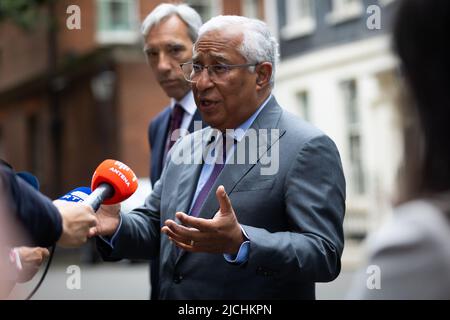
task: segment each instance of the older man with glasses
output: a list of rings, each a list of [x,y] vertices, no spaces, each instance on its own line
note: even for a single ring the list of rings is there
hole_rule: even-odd
[[[180,139],[169,153],[166,168],[144,206],[129,213],[120,213],[119,206],[103,207],[98,213],[101,235],[113,237],[113,242],[99,246],[103,255],[109,257],[151,258],[158,254],[161,262],[160,299],[315,299],[315,282],[332,281],[340,272],[340,261],[343,248],[343,222],[345,207],[345,183],[338,151],[331,139],[314,127],[282,109],[272,94],[278,46],[265,24],[258,20],[235,16],[220,16],[210,20],[200,30],[191,61],[181,65],[185,77],[192,85],[195,100],[202,117],[210,126]],[[277,161],[274,172],[266,173],[264,159],[269,156]],[[213,146],[212,163],[203,157]],[[244,162],[236,161],[242,151]],[[256,144],[256,150],[249,147]]]

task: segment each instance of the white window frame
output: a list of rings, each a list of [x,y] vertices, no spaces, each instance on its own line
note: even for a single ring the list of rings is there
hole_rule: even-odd
[[[129,12],[130,16],[129,17],[131,24],[131,30],[99,30],[97,25],[97,29],[96,38],[97,42],[101,44],[133,44],[138,43],[140,39],[139,24],[139,1],[135,0],[115,0],[113,1],[127,2],[133,6]],[[97,0],[97,10],[100,10],[100,2],[110,2],[114,0]],[[99,12],[97,15],[97,19],[99,19]]]
[[[316,29],[315,6],[315,0],[286,0],[286,25],[282,28],[281,33],[281,37],[286,40],[288,40],[312,34]],[[302,1],[309,2],[310,10],[308,16],[300,16],[300,2]]]
[[[258,4],[261,2],[258,0],[244,0],[242,3],[242,11],[244,16],[251,18],[261,19],[262,17],[259,16],[259,8]]]
[[[344,2],[346,0],[332,0],[332,10],[326,17],[326,21],[330,24],[337,24],[341,23],[358,18],[364,13],[364,9],[363,4],[361,0],[353,0],[349,5]]]
[[[357,78],[343,80],[339,84],[341,97],[343,104],[346,117],[346,139],[348,146],[348,156],[350,168],[348,171],[349,174],[347,183],[348,185],[348,193],[352,198],[356,198],[364,199],[367,195],[368,191],[367,178],[368,178],[363,156],[364,143],[363,138],[363,129],[359,99],[359,89]],[[355,87],[354,106],[357,117],[356,122],[353,122],[348,111],[350,112],[348,103],[349,101],[345,95],[344,86],[346,86],[353,81]],[[352,147],[350,139],[352,137],[359,137],[359,163],[361,171],[356,175],[354,165],[351,158],[352,151],[351,150]],[[356,177],[362,179],[362,185],[359,184],[359,179],[354,179]],[[358,190],[360,186],[363,190]]]
[[[279,18],[278,13],[278,5],[276,1],[270,0],[264,0],[264,19],[267,23],[271,31],[271,32],[277,40],[278,43],[280,39],[280,29],[278,25]]]
[[[311,123],[313,123],[312,119],[311,110],[311,91],[305,88],[304,89],[298,90],[297,91],[295,96],[299,109],[298,109],[302,119]]]
[[[199,5],[208,6],[210,9],[209,15],[212,17],[222,14],[223,10],[222,3],[222,1],[218,0],[185,0],[185,3],[189,5]],[[207,22],[207,21],[204,16],[203,18],[202,16],[203,23]]]

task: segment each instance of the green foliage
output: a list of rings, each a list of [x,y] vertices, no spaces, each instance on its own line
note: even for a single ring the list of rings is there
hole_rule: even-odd
[[[42,5],[50,3],[55,0],[0,0],[0,23],[7,19],[11,19],[15,23],[21,27],[27,29],[31,29],[34,25],[36,21],[40,18],[40,10],[39,10]]]

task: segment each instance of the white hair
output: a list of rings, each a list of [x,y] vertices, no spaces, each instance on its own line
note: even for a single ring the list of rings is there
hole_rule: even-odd
[[[243,35],[243,41],[238,49],[242,56],[246,59],[248,63],[253,63],[270,62],[272,65],[272,73],[270,81],[271,86],[274,86],[276,64],[278,63],[279,56],[278,47],[278,43],[275,37],[273,37],[266,23],[257,19],[253,19],[245,17],[229,15],[229,16],[220,15],[211,19],[200,28],[198,36],[200,37],[206,33],[217,30],[227,30],[227,28],[238,26]]]
[[[187,24],[188,28],[188,33],[193,43],[197,40],[199,28],[200,28],[202,24],[202,20],[200,16],[194,9],[189,6],[185,4],[174,4],[164,3],[159,5],[147,15],[142,24],[141,29],[142,34],[145,38],[149,34],[150,30],[156,25],[163,21],[163,20],[172,16],[177,15],[181,20]]]

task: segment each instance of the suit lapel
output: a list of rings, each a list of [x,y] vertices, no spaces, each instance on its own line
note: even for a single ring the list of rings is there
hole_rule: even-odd
[[[271,146],[281,138],[285,131],[280,131],[279,134],[272,134],[270,129],[276,129],[278,126],[278,122],[282,113],[282,110],[279,106],[274,97],[272,97],[250,128],[257,131],[258,138],[258,152],[257,159],[258,161],[270,150]],[[199,217],[204,218],[213,218],[219,207],[215,194],[218,186],[223,185],[227,193],[231,194],[238,183],[257,163],[244,163],[246,164],[230,164],[226,165],[211,189],[211,190],[200,211]],[[246,143],[246,138],[244,137],[237,145],[234,154],[235,163],[236,163],[236,152],[241,145]],[[267,133],[267,135],[262,135],[258,134],[263,129],[267,129],[262,131]]]
[[[161,122],[161,126],[159,128],[159,133],[162,137],[162,139],[158,139],[155,141],[159,141],[159,145],[157,149],[158,155],[157,153],[158,165],[157,172],[159,172],[159,176],[161,174],[163,167],[164,163],[164,155],[166,147],[167,138],[169,129],[171,112],[169,106],[166,113],[163,118]]]
[[[197,128],[195,127],[195,123],[196,121],[200,121],[201,122],[201,126],[199,129],[206,127],[206,126],[201,117],[200,113],[197,108],[194,114],[191,122],[188,129],[189,133],[193,133]]]
[[[196,189],[196,185],[202,168],[202,162],[195,161],[194,164],[190,164],[184,165],[184,169],[181,174],[179,178],[178,190],[177,195],[176,204],[177,211],[188,213],[192,198]],[[203,140],[198,139],[198,142],[194,140],[194,147],[192,151],[192,156],[191,161],[193,161],[196,159],[201,159],[202,147]]]
[[[202,168],[202,154],[204,150],[204,147],[211,138],[213,131],[209,128],[202,131],[199,131],[192,135],[193,139],[193,147],[191,160],[193,164],[184,165],[184,169],[181,174],[178,187],[176,207],[177,211],[188,212],[190,208],[192,198],[195,192],[197,184]],[[195,113],[198,114],[198,109]],[[195,114],[194,116],[194,122],[195,120]]]
[[[181,173],[178,188],[176,203],[176,212],[180,211],[188,214],[190,208],[191,202],[195,192],[202,167],[202,154],[206,143],[211,137],[212,130],[206,128],[206,130],[196,132],[192,136],[194,141],[192,153],[194,164],[184,165],[184,169]],[[176,263],[180,257],[185,252],[178,250],[173,245],[172,254],[173,263]],[[178,219],[174,217],[174,222],[181,223]]]

